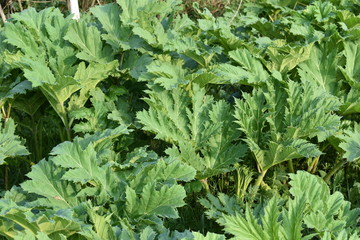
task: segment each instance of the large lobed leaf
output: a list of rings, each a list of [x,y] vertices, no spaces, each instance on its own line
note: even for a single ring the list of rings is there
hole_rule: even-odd
[[[194,85],[192,91],[188,92],[178,88],[170,91],[164,90],[154,90],[150,92],[150,97],[144,100],[150,105],[150,109],[138,112],[137,117],[144,126],[143,129],[152,132],[156,133],[156,137],[173,144],[173,148],[169,148],[166,152],[173,157],[178,157],[183,161],[194,167],[198,172],[198,177],[202,178],[231,170],[231,164],[233,164],[246,153],[243,145],[235,144],[231,143],[237,138],[237,132],[234,127],[233,120],[231,113],[231,107],[224,101],[215,102],[211,96],[206,95],[204,89],[198,87],[198,85]],[[201,152],[202,156],[198,153]]]

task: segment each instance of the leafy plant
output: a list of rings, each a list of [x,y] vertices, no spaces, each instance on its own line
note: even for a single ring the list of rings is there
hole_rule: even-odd
[[[300,83],[290,81],[286,82],[274,79],[272,85],[268,84],[267,91],[253,90],[252,94],[243,94],[243,100],[236,100],[236,108],[235,115],[241,130],[245,133],[246,137],[244,140],[249,146],[257,165],[260,174],[255,185],[255,193],[260,185],[267,171],[274,166],[285,161],[289,161],[289,165],[290,171],[293,171],[292,160],[298,158],[304,158],[317,157],[322,154],[316,145],[308,141],[315,136],[320,143],[332,135],[338,130],[340,122],[339,116],[332,114],[331,111],[337,110],[340,105],[339,101],[333,97],[313,88],[311,83],[307,81]]]
[[[248,204],[244,212],[223,211],[212,197],[209,198],[213,204],[209,205],[210,201],[205,201],[207,207],[210,206],[215,207],[216,215],[212,214],[214,210],[210,209],[206,212],[209,217],[218,217],[217,221],[224,226],[225,231],[233,235],[235,239],[311,239],[315,237],[320,237],[320,239],[358,239],[359,230],[356,226],[360,212],[359,208],[350,210],[350,203],[344,200],[343,196],[340,192],[330,193],[330,189],[322,179],[303,171],[299,171],[295,174],[290,174],[291,181],[289,182],[291,186],[290,191],[292,197],[288,198],[285,196],[274,196],[263,205],[259,205],[252,210]]]
[[[74,120],[69,118],[68,113],[70,109],[81,108],[86,102],[89,96],[89,91],[97,85],[102,80],[106,78],[117,65],[117,61],[113,61],[108,48],[104,46],[100,39],[100,33],[94,26],[86,27],[87,23],[83,20],[76,22],[71,22],[71,18],[64,18],[58,9],[48,8],[37,13],[34,9],[30,9],[18,14],[13,15],[13,22],[6,25],[4,30],[5,42],[16,47],[16,52],[6,52],[6,59],[7,63],[24,71],[24,75],[31,84],[33,88],[39,87],[64,124],[67,135],[67,139],[71,139],[71,126]],[[27,29],[26,33],[22,34],[23,28]],[[87,66],[84,61],[89,61]],[[78,51],[74,46],[79,47]]]
[[[119,161],[118,156],[111,149],[112,139],[121,134],[128,134],[127,128],[119,127],[113,130],[109,129],[101,134],[88,135],[84,138],[75,138],[73,142],[65,142],[54,148],[48,161],[43,160],[33,167],[28,176],[30,180],[24,182],[20,188],[13,188],[1,201],[1,207],[2,235],[8,237],[19,237],[23,235],[35,237],[44,233],[51,238],[76,236],[81,239],[115,239],[127,236],[132,239],[136,236],[135,232],[148,231],[164,232],[163,218],[178,218],[176,208],[184,205],[185,190],[176,181],[191,181],[195,174],[195,170],[173,158],[159,159],[157,155],[144,149],[138,149],[127,156],[126,160]]]
[[[156,89],[149,91],[150,97],[144,100],[150,105],[150,109],[138,113],[137,117],[144,126],[144,130],[147,130],[156,133],[156,138],[166,141],[174,145],[165,152],[170,156],[179,158],[184,162],[194,167],[197,171],[197,179],[203,179],[224,172],[230,171],[232,165],[236,163],[245,153],[246,149],[244,145],[232,143],[237,139],[239,134],[234,127],[230,106],[224,101],[217,102],[210,96],[206,95],[204,90],[193,84],[192,90],[188,92],[181,89],[175,89],[171,91]]]
[[[192,5],[196,14],[189,16],[183,13],[184,4],[177,0],[123,0],[92,8],[76,22],[65,16],[56,8],[46,8],[39,12],[31,8],[13,15],[0,29],[0,104],[2,115],[0,130],[0,175],[6,190],[13,184],[12,190],[0,192],[0,234],[7,239],[225,239],[232,237],[236,239],[358,239],[359,233],[359,108],[359,4],[356,0],[306,1],[281,1],[275,0],[222,2],[230,7],[218,17],[200,3]]]

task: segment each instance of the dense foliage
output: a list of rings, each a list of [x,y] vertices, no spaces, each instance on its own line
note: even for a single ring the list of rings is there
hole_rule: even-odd
[[[0,108],[0,163],[1,167],[0,234],[5,239],[184,239],[287,239],[360,239],[360,123],[360,4],[355,0],[310,1],[304,2],[267,0],[252,2],[245,1],[218,17],[195,2],[191,18],[185,13],[179,0],[118,0],[118,2],[94,7],[78,21],[65,17],[57,7],[38,11],[32,8],[16,14],[0,29]]]

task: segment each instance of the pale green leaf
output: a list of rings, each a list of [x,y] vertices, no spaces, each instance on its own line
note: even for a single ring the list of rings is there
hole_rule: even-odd
[[[140,234],[140,240],[155,240],[157,235],[155,231],[150,227],[149,226],[145,228]]]
[[[278,40],[276,43],[280,46],[268,47],[266,52],[269,57],[269,61],[265,63],[267,67],[270,71],[276,70],[280,72],[286,72],[291,70],[302,62],[307,60],[310,56],[313,47],[313,43],[303,46],[292,47],[288,45],[285,45],[284,40]]]
[[[224,240],[226,239],[224,235],[217,234],[209,232],[208,231],[206,235],[202,235],[201,233],[195,232],[193,233],[194,237],[194,240]]]
[[[136,203],[134,203],[135,199],[133,199],[134,195],[130,194],[132,197],[131,203],[134,207],[130,208],[126,208],[131,211],[127,213],[135,217],[150,215],[154,214],[154,215],[171,218],[178,218],[178,213],[175,208],[183,206],[185,203],[183,200],[186,195],[184,188],[178,185],[168,186],[164,184],[158,191],[153,183],[147,183],[144,187],[140,195],[136,200]]]
[[[330,45],[326,45],[320,48],[316,47],[312,48],[312,53],[309,60],[299,64],[298,72],[302,79],[308,81],[314,82],[321,89],[325,92],[329,93],[335,96],[339,95],[339,89],[340,85],[337,79],[336,69],[337,63],[337,48]]]
[[[95,15],[95,17],[99,20],[102,25],[102,27],[106,32],[106,34],[102,34],[102,38],[116,51],[120,51],[121,49],[126,50],[130,49],[130,48],[134,47],[131,41],[134,37],[129,27],[122,26],[120,19],[121,10],[119,5],[111,3],[112,4],[99,5],[90,9],[91,13]]]
[[[87,26],[87,23],[83,20],[78,21],[74,21],[70,26],[67,33],[64,38],[80,49],[80,52],[76,56],[80,59],[85,60],[89,62],[95,62],[104,63],[109,62],[112,56],[110,51],[104,47],[101,38],[99,30],[93,26]]]
[[[0,117],[0,165],[2,165],[3,164],[5,159],[18,156],[24,156],[29,154],[29,153],[25,146],[23,146],[23,142],[21,141],[19,136],[15,135],[15,127],[16,127],[14,122],[13,119],[7,119],[7,120],[3,125]]]
[[[185,78],[186,70],[182,66],[182,61],[175,64],[170,62],[166,62],[158,60],[151,62],[147,67],[147,72],[140,76],[140,81],[146,81],[153,82],[162,86],[168,90],[176,88],[180,85],[184,85],[188,82]]]
[[[281,227],[279,205],[278,207],[279,200],[277,197],[273,197],[270,201],[268,201],[266,206],[264,209],[264,215],[262,218],[262,222],[265,234],[267,235],[269,239],[273,240],[280,239],[280,235],[279,235]]]
[[[45,203],[52,207],[57,208],[68,208],[77,204],[77,200],[75,198],[75,190],[74,186],[70,183],[65,182],[61,180],[62,177],[65,171],[60,168],[55,166],[52,162],[48,162],[42,159],[38,164],[33,166],[31,172],[26,175],[31,178],[20,185],[26,191],[37,194],[46,198],[44,203]]]
[[[97,180],[102,177],[102,172],[98,166],[98,161],[95,150],[93,145],[89,144],[88,148],[82,148],[77,139],[75,139],[74,142],[65,142],[58,145],[52,150],[51,155],[55,155],[52,159],[55,165],[60,166],[64,168],[71,168],[61,178],[70,181],[79,182],[84,184],[90,180]]]
[[[35,61],[31,59],[27,59],[23,58],[22,61],[23,66],[24,64],[24,76],[31,82],[33,87],[35,87],[40,86],[44,84],[48,84],[52,85],[56,84],[56,80],[55,77],[47,65],[42,61]]]
[[[284,209],[282,214],[283,220],[283,230],[282,232],[284,239],[289,240],[296,240],[301,239],[302,234],[301,232],[303,228],[302,227],[302,221],[304,216],[304,212],[306,207],[306,202],[304,198],[299,197],[292,201],[289,201],[288,205],[288,210]]]
[[[229,52],[229,56],[239,64],[243,67],[244,71],[245,69],[249,75],[248,78],[248,82],[256,85],[260,85],[262,82],[266,81],[269,76],[267,72],[264,68],[261,62],[253,56],[252,55],[247,49],[237,49],[237,50]]]
[[[360,58],[360,51],[359,42],[353,42],[347,41],[345,42],[344,43],[344,54],[346,58],[346,63],[345,68],[340,67],[340,69],[345,77],[345,78],[351,86],[359,88],[360,86],[359,80],[360,76],[360,68],[358,64],[357,63],[359,62]]]
[[[339,147],[342,148],[345,152],[343,156],[343,157],[347,159],[347,161],[352,162],[358,160],[360,157],[360,133],[355,129],[354,131],[346,130],[344,131],[343,135],[338,136],[343,142],[339,144]]]
[[[247,205],[245,216],[241,216],[238,212],[234,215],[224,215],[220,222],[224,227],[225,231],[234,235],[235,239],[252,240],[263,240],[268,239],[265,234],[265,233],[262,228],[257,222],[257,221],[252,213],[250,208]]]

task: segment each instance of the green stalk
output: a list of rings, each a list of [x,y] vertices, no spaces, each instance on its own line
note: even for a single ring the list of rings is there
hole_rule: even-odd
[[[313,175],[316,171],[316,168],[319,161],[320,156],[313,158],[311,163],[308,167],[307,171],[313,173]]]
[[[8,188],[8,184],[9,186],[8,181],[8,176],[9,168],[7,164],[4,164],[5,169],[4,170],[4,187],[7,192]]]
[[[294,166],[293,167],[293,162],[290,158],[290,160],[288,160],[288,168],[290,173],[295,173]]]
[[[256,196],[261,184],[262,183],[265,176],[267,172],[267,168],[266,170],[263,170],[258,177],[256,181],[253,189],[251,195],[251,200],[252,202],[255,198],[255,196]]]
[[[71,120],[70,122],[67,115],[68,113],[64,106],[64,102],[63,102],[57,98],[57,96],[50,93],[48,91],[46,88],[47,87],[42,87],[41,90],[44,95],[47,99],[50,104],[53,108],[62,121],[65,127],[65,131],[66,139],[64,139],[70,141],[72,140],[71,133]],[[63,141],[63,138],[62,133],[59,134]]]
[[[326,175],[323,179],[324,181],[328,183],[331,177],[343,167],[346,163],[346,161],[341,161],[337,163]]]
[[[60,131],[59,132],[61,142],[67,141],[66,140],[64,136],[63,129],[62,130],[61,126],[59,126]]]
[[[67,116],[67,112],[62,104],[61,107],[59,114],[63,122],[65,128],[66,140],[70,141],[72,140],[71,133],[71,124]]]
[[[71,135],[71,130],[70,126],[71,126],[68,120],[66,110],[62,108],[63,111],[59,112],[58,113],[64,125],[65,129],[65,137],[63,133],[63,128],[60,127],[61,130],[59,131],[61,132],[60,135],[62,141],[70,141],[72,140]]]
[[[39,145],[38,138],[38,132],[36,124],[34,118],[34,116],[31,116],[31,130],[33,135],[34,143],[35,155],[34,153],[35,160],[33,157],[33,161],[35,162],[39,160],[40,160],[41,156],[41,146]]]
[[[66,136],[68,141],[71,141],[72,139],[70,126],[67,124],[66,126],[65,124],[66,132]]]
[[[238,197],[239,199],[240,197],[240,191],[241,193],[240,188],[240,184],[241,186],[240,179],[240,173],[239,169],[236,169],[236,194]]]
[[[9,168],[6,162],[4,165],[4,186],[5,190],[8,190],[9,186],[8,173],[9,175]],[[2,105],[2,112],[4,116],[4,123],[6,123],[9,119],[10,117],[11,105],[10,103],[6,112],[4,105],[3,107]]]
[[[201,181],[205,189],[206,193],[212,194],[211,193],[210,188],[208,183],[207,178],[199,180]]]

